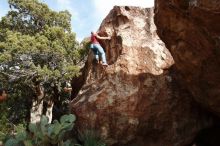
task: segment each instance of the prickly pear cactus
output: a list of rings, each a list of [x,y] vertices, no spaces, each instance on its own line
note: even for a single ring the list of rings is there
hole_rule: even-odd
[[[55,145],[64,146],[79,146],[81,145],[77,144],[75,139],[69,139],[65,141],[64,142],[65,137],[73,128],[76,118],[74,115],[71,114],[67,115],[63,115],[60,120],[60,122],[56,120],[54,120],[52,124],[49,124],[46,116],[42,116],[41,121],[38,123],[34,124],[32,123],[28,125],[29,131],[30,132],[22,131],[18,133],[13,137],[8,140],[5,144],[5,146],[50,146],[52,145],[57,146]]]

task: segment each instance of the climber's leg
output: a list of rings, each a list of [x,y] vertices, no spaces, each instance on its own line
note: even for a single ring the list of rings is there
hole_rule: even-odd
[[[99,61],[99,53],[97,49],[95,49],[94,52],[95,58],[98,63]]]
[[[105,53],[103,47],[102,49],[101,45],[97,44],[94,44],[94,47],[97,48],[98,51],[101,55],[103,65],[108,65],[106,59]]]
[[[90,47],[92,50],[95,56],[95,57],[97,64],[99,61],[99,55],[98,48],[93,45],[95,44],[91,44]]]

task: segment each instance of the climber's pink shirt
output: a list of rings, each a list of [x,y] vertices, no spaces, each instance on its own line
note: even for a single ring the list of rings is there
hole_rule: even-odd
[[[91,43],[94,44],[99,44],[99,43],[95,35],[91,35]]]

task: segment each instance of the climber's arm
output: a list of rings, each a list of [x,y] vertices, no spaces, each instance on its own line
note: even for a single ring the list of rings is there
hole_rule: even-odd
[[[112,38],[110,37],[102,37],[97,34],[96,33],[96,37],[99,39],[103,39],[102,40],[106,39],[110,40]]]

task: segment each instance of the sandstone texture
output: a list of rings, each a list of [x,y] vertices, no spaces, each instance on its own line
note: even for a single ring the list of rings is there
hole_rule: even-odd
[[[220,0],[171,0],[167,1],[161,0],[156,0],[155,9],[155,21],[158,30],[158,34],[165,43],[167,47],[170,51],[175,61],[176,66],[178,71],[182,77],[181,82],[185,84],[185,85],[192,94],[195,100],[204,107],[213,112],[220,117],[220,29],[219,25],[220,19]]]
[[[111,40],[102,41],[101,44],[106,50],[107,60],[110,65],[105,69],[99,64],[94,64],[92,52],[89,55],[84,70],[83,74],[85,81],[83,86],[75,99],[71,102],[71,112],[77,115],[77,126],[81,132],[85,129],[93,129],[106,141],[108,145],[122,146],[124,145],[129,146],[133,145],[142,146],[184,146],[191,143],[198,131],[208,126],[212,123],[211,119],[195,104],[190,94],[178,84],[176,74],[176,69],[173,65],[174,61],[170,53],[158,36],[156,32],[156,28],[154,22],[154,9],[148,9],[133,7],[121,7],[115,6],[101,24],[99,31],[101,36],[111,36]]]

